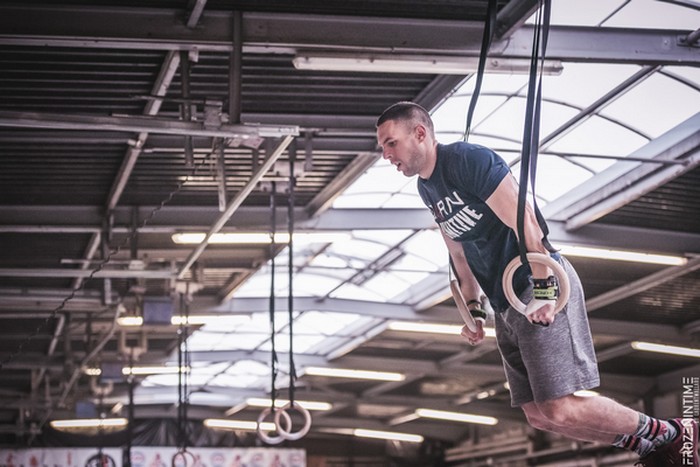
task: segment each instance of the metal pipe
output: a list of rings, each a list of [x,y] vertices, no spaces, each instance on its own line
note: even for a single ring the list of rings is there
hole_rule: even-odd
[[[201,243],[195,248],[177,274],[177,279],[183,279],[186,273],[202,253],[208,244],[212,236],[220,230],[252,191],[256,185],[269,170],[279,158],[293,139],[292,135],[287,135],[279,144],[276,149],[271,152],[253,174],[248,182],[237,194],[231,201],[225,210],[211,228]]]

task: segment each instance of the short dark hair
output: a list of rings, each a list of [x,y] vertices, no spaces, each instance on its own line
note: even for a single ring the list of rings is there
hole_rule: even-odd
[[[392,121],[412,122],[421,123],[428,129],[430,134],[434,136],[434,126],[431,117],[427,110],[418,104],[407,101],[402,101],[394,104],[385,109],[378,119],[376,125],[378,127],[387,121],[394,120]]]

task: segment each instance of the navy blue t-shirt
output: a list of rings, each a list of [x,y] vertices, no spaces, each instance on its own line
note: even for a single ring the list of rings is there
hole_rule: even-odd
[[[508,263],[519,254],[517,238],[514,231],[503,223],[485,203],[510,170],[504,160],[488,148],[463,142],[446,145],[438,144],[436,166],[429,179],[418,178],[418,191],[424,202],[431,211],[442,232],[452,239],[461,243],[471,270],[496,311],[504,311],[508,306],[501,284],[504,270]],[[514,275],[514,291],[519,295],[528,286],[530,269],[520,267]]]

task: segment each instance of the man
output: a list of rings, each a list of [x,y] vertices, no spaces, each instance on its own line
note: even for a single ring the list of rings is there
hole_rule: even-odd
[[[514,290],[528,307],[523,315],[508,305],[501,283],[504,267],[519,254],[516,232],[518,187],[504,160],[487,148],[463,142],[444,145],[437,143],[431,118],[427,111],[415,103],[400,102],[387,108],[377,121],[377,138],[385,158],[407,177],[418,175],[418,190],[442,231],[465,300],[470,308],[479,308],[482,291],[488,296],[495,311],[496,335],[511,393],[512,406],[522,408],[531,426],[579,440],[608,443],[638,453],[643,466],[672,465],[698,465],[697,448],[697,425],[695,421],[684,429],[681,419],[659,420],[633,410],[605,397],[576,397],[574,392],[599,386],[599,375],[580,281],[570,264],[558,254],[551,254],[564,268],[570,282],[570,297],[566,307],[555,313],[556,281],[547,267],[532,262],[530,271],[521,266],[514,276]],[[543,235],[532,209],[528,204],[525,217],[525,244],[527,251],[549,254],[542,242]],[[693,464],[681,464],[683,443],[688,437],[688,429],[693,439]],[[473,346],[484,338],[482,323],[477,320],[477,332],[472,332],[466,325],[461,332]]]

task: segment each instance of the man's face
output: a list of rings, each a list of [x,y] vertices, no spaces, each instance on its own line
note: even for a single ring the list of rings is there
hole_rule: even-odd
[[[406,176],[410,177],[420,173],[425,160],[420,142],[421,127],[412,127],[411,122],[388,120],[380,125],[377,129],[377,138],[379,146],[382,148],[383,158],[387,160]]]

